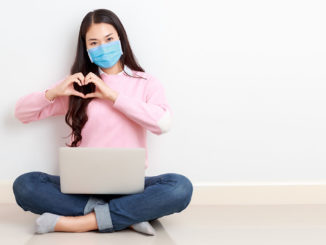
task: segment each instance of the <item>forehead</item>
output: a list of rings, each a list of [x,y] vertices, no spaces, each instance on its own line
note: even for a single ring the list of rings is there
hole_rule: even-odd
[[[108,34],[113,33],[113,35],[117,34],[117,33],[113,25],[105,23],[93,23],[89,28],[86,33],[86,40],[88,40],[90,38],[98,39],[102,39]]]

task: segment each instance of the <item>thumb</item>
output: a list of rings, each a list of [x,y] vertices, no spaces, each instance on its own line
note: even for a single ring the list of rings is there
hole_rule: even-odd
[[[78,96],[83,98],[86,96],[84,94],[76,91],[77,92],[72,92],[73,95]]]
[[[93,93],[88,93],[83,97],[86,98],[91,98],[95,96],[95,95],[94,91]]]

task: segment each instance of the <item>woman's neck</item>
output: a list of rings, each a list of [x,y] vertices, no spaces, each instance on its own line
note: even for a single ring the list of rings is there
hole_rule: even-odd
[[[121,63],[119,60],[115,65],[109,68],[101,68],[105,73],[110,74],[117,74],[121,72],[122,71],[123,71],[121,64]]]

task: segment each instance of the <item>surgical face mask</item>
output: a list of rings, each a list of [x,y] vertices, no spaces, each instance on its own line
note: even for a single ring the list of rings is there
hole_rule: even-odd
[[[120,40],[115,40],[95,47],[87,50],[89,57],[92,63],[94,63],[98,66],[102,68],[109,68],[116,64],[120,58],[123,53]]]

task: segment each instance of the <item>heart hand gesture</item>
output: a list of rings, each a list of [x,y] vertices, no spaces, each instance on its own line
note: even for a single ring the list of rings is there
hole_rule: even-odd
[[[89,93],[84,96],[84,98],[90,98],[95,97],[103,99],[108,99],[114,101],[118,95],[117,92],[113,91],[108,85],[104,83],[104,81],[95,74],[91,72],[87,74],[84,81],[84,85],[91,83],[95,84],[95,92]]]
[[[68,96],[73,95],[78,96],[85,99],[95,97],[103,99],[108,99],[114,102],[118,95],[118,93],[105,84],[104,81],[95,74],[91,72],[88,73],[86,77],[80,72],[69,76],[62,82],[54,88],[53,95],[54,93],[54,97],[59,96]],[[96,92],[91,92],[94,91]]]
[[[83,74],[80,72],[69,76],[62,82],[55,87],[54,90],[55,97],[58,96],[68,96],[72,95],[77,96],[84,98],[84,94],[74,88],[74,83],[78,84],[79,86],[83,86],[84,78]]]

